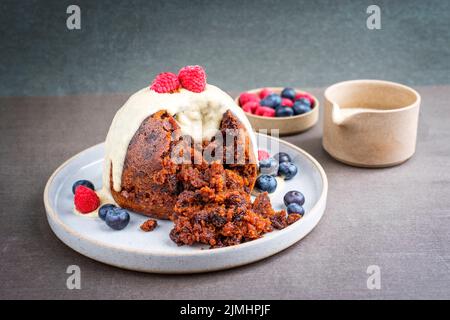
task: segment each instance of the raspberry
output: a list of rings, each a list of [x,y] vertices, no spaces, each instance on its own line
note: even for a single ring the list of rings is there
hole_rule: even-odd
[[[252,93],[244,92],[239,97],[239,103],[242,107],[243,106],[247,103],[251,101],[259,102],[260,100],[257,95]]]
[[[255,114],[261,116],[265,116],[267,113],[267,115],[272,114],[272,110],[275,111],[275,110],[269,107],[261,106],[256,109]]]
[[[260,99],[264,99],[265,98],[269,95],[273,93],[270,89],[266,88],[265,88],[261,90],[259,94]]]
[[[180,88],[180,83],[178,79],[177,75],[174,74],[169,72],[165,72],[157,75],[153,81],[150,87],[150,89],[158,93],[172,93],[176,91]]]
[[[178,74],[178,78],[180,83],[182,87],[190,91],[198,93],[204,91],[206,84],[206,80],[207,76],[204,70],[201,66],[196,65],[194,66],[186,66],[181,69]]]
[[[97,195],[93,190],[82,185],[81,185],[76,188],[74,199],[75,206],[76,210],[77,210],[82,213],[87,213],[91,212],[95,210],[99,207],[100,203],[99,199]]]
[[[245,103],[242,108],[245,112],[251,113],[253,114],[260,105],[259,104],[257,101],[250,101],[246,103]]]
[[[297,93],[295,96],[295,101],[300,99],[301,98],[305,98],[309,100],[311,105],[311,107],[313,107],[315,102],[314,103],[314,98],[310,95],[306,93]]]
[[[258,161],[260,161],[270,158],[270,154],[267,151],[263,150],[258,150]]]
[[[248,104],[248,103],[242,107],[243,111],[248,113],[252,113],[251,108]]]
[[[264,109],[261,108],[265,108],[263,106],[259,106],[255,111],[255,113],[253,114],[257,115],[262,116],[264,112]]]
[[[282,97],[281,106],[292,107],[293,105],[293,101],[287,98],[283,98]]]
[[[275,117],[275,113],[276,113],[275,109],[269,108],[264,108],[267,110],[264,110],[263,116],[268,117]]]
[[[305,93],[296,93],[295,98],[294,96],[294,101],[295,101],[303,97],[305,97]]]

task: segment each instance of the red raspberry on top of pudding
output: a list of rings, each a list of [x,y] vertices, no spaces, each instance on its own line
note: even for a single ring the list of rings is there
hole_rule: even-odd
[[[201,66],[195,65],[193,66],[186,66],[181,69],[178,74],[178,78],[180,83],[182,87],[192,92],[200,93],[205,90],[206,84],[206,80],[207,76],[204,70]]]
[[[178,76],[173,73],[168,72],[164,72],[157,75],[153,81],[150,87],[150,89],[156,92],[161,93],[172,93],[177,91],[180,87],[180,83],[178,79]]]

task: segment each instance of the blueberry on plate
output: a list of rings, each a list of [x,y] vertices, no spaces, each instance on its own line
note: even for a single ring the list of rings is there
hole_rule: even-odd
[[[292,203],[287,206],[287,213],[290,214],[301,214],[299,215],[303,216],[305,212],[303,207],[300,205],[296,203]]]
[[[305,203],[305,199],[304,195],[300,192],[295,190],[293,190],[286,193],[283,199],[285,205],[287,206],[292,203],[295,203],[301,206]]]
[[[290,155],[284,152],[280,152],[276,154],[275,155],[274,157],[279,163],[284,162],[292,162]]]
[[[275,112],[275,116],[278,117],[289,117],[294,115],[294,112],[292,108],[290,107],[277,107]]]
[[[311,111],[312,110],[310,106],[311,105],[306,104],[301,101],[303,99],[300,99],[295,102],[292,108],[295,115],[298,115],[306,113]]]
[[[260,105],[269,107],[274,108],[278,107],[281,103],[281,98],[278,94],[274,94],[275,93],[268,95],[268,96],[260,101]]]
[[[266,191],[269,193],[271,193],[275,191],[277,186],[277,182],[275,178],[273,176],[264,174],[258,177],[255,183],[255,188],[260,191],[262,192]]]
[[[95,191],[95,187],[94,187],[93,183],[87,180],[77,180],[72,186],[72,190],[73,194],[75,194],[76,188],[81,185],[82,185]]]
[[[293,178],[297,173],[297,167],[291,162],[283,162],[279,164],[278,175],[284,178],[284,180],[289,180]]]
[[[275,176],[277,175],[278,171],[279,164],[277,160],[271,157],[268,158],[263,160],[262,159],[259,163],[260,174],[265,174]]]
[[[292,88],[284,88],[282,92],[281,93],[281,97],[283,98],[287,98],[293,100],[294,100],[296,93],[294,89]]]
[[[116,206],[112,204],[105,204],[100,207],[98,211],[98,215],[101,219],[105,221],[107,213],[110,210],[116,208]]]
[[[105,219],[106,224],[111,228],[115,230],[121,230],[125,228],[128,224],[130,220],[130,216],[128,212],[124,209],[117,207],[107,211]]]

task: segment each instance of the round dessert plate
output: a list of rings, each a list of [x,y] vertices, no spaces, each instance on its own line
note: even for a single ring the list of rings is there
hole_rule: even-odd
[[[286,192],[292,190],[299,190],[305,195],[306,201],[304,207],[306,212],[303,218],[282,230],[278,230],[265,234],[262,238],[234,246],[209,250],[207,246],[178,246],[168,237],[173,222],[159,220],[157,228],[151,232],[143,232],[139,227],[148,218],[132,212],[129,225],[121,231],[113,231],[98,217],[83,216],[74,212],[73,197],[71,189],[74,180],[87,179],[93,182],[97,189],[101,188],[104,148],[104,144],[98,144],[74,156],[59,167],[48,180],[44,193],[44,200],[48,221],[53,231],[61,241],[74,250],[97,261],[122,268],[146,272],[161,273],[198,273],[226,269],[254,262],[275,254],[294,244],[305,236],[317,225],[325,211],[328,185],[324,170],[314,158],[301,149],[291,144],[273,137],[257,134],[260,148],[268,150],[272,154],[281,151],[289,153],[300,171],[293,179],[286,181],[277,178],[278,182],[277,190],[270,196],[274,209],[279,210],[284,208],[283,197]]]

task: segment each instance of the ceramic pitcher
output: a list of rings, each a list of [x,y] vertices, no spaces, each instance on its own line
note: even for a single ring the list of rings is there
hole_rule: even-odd
[[[420,101],[420,95],[413,89],[397,83],[378,80],[354,80],[335,84],[326,89],[325,94],[323,148],[334,158],[349,165],[368,167],[384,167],[396,165],[402,163],[411,157],[415,151]]]

